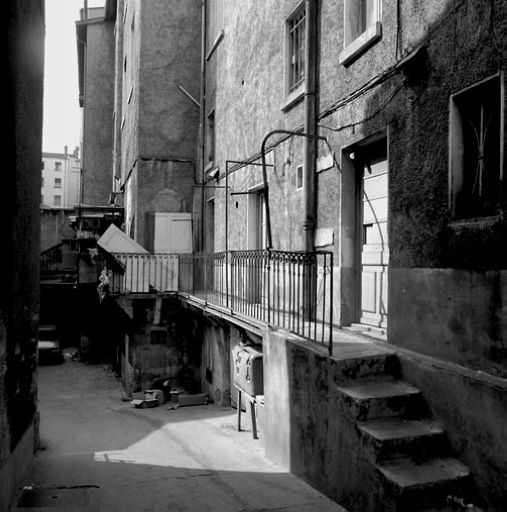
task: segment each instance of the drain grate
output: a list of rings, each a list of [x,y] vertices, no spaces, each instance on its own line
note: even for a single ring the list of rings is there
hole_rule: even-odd
[[[80,506],[84,506],[88,505],[89,501],[87,490],[78,488],[77,489],[56,488],[52,489],[25,489],[18,504],[18,507],[26,508],[47,507],[59,507]]]

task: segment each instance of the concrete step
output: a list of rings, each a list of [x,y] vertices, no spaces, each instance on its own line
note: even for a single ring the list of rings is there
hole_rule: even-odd
[[[334,359],[332,364],[337,366],[335,381],[337,385],[346,385],[352,381],[372,379],[378,380],[382,378],[391,379],[398,373],[398,360],[396,354],[385,349],[369,345],[364,348],[361,346],[357,346],[350,347],[340,344],[335,351]]]
[[[408,458],[404,458],[376,465],[385,481],[384,491],[386,503],[391,504],[386,510],[399,512],[428,509],[449,506],[448,496],[466,496],[467,490],[471,482],[469,469],[459,461],[453,458],[439,458],[423,461],[419,461]]]
[[[337,388],[342,398],[344,405],[358,421],[384,417],[400,416],[406,418],[414,418],[426,416],[427,409],[419,389],[403,381],[387,380],[374,380],[372,381],[362,381],[353,385],[340,386]]]
[[[450,449],[448,441],[443,428],[431,419],[406,419],[399,417],[390,417],[358,422],[358,427],[363,437],[365,446],[372,459],[376,462],[401,458],[414,455],[420,458],[428,458],[447,455]]]

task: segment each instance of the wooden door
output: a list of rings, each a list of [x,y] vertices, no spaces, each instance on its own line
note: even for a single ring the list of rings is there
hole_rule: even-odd
[[[387,224],[388,218],[388,169],[387,160],[384,156],[366,162],[363,167],[362,227],[361,274],[361,315],[360,322],[367,325],[385,328],[387,327],[387,302],[389,253]]]

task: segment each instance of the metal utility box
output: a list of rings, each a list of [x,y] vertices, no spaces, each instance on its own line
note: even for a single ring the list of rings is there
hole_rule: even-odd
[[[233,365],[234,373],[233,380],[235,385],[242,391],[251,396],[263,395],[263,355],[261,351],[249,346],[243,347],[237,344],[232,350]]]

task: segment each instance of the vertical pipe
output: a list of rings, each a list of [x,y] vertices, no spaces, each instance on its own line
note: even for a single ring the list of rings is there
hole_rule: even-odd
[[[205,135],[206,131],[205,112],[206,77],[206,34],[207,26],[206,22],[207,14],[207,4],[206,0],[202,0],[201,7],[201,14],[202,18],[201,23],[201,90],[200,94],[201,122],[201,138],[200,145],[201,167],[201,174],[200,183],[204,186],[205,175]],[[204,202],[205,196],[205,186],[200,187],[201,193],[201,210],[200,243],[200,250],[204,252],[204,228],[205,206]]]
[[[305,242],[305,250],[310,253],[314,248],[315,214],[316,205],[315,196],[316,140],[317,129],[316,116],[316,96],[317,54],[316,50],[317,38],[317,9],[316,0],[306,0],[305,48],[306,52],[305,61],[305,87],[306,87],[304,104],[305,112],[305,133],[309,136],[304,138],[304,155],[305,163],[304,167],[305,217],[303,226]]]

